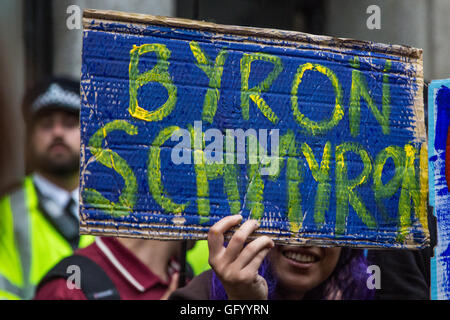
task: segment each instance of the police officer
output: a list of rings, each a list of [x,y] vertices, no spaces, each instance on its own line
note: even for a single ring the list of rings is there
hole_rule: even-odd
[[[78,225],[78,193],[80,137],[79,117],[80,107],[79,82],[66,79],[50,79],[25,94],[23,109],[27,132],[28,152],[34,169],[33,173],[25,178],[21,187],[0,200],[0,299],[29,299],[33,297],[36,286],[44,275],[61,259],[72,254],[74,249],[86,246],[94,240],[91,236],[79,236]]]

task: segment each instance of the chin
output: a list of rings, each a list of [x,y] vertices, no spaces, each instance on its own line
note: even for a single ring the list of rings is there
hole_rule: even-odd
[[[79,165],[78,160],[77,158],[75,162],[74,159],[58,159],[61,161],[57,161],[54,159],[49,159],[46,164],[42,166],[45,171],[56,176],[64,176],[71,175],[78,172],[79,170]]]
[[[341,249],[339,248],[300,247],[288,246],[276,246],[272,252],[270,257],[272,269],[276,276],[279,284],[285,291],[299,293],[305,293],[322,284],[332,273],[336,265],[339,258]]]
[[[280,264],[275,272],[277,276],[278,282],[286,291],[295,292],[299,292],[304,293],[316,287],[321,284],[324,277],[322,277],[319,268],[314,268],[313,266],[307,270],[303,269],[296,269],[291,266],[285,265]]]

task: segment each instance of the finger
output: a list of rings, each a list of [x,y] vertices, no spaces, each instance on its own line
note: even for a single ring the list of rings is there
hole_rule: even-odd
[[[167,290],[161,298],[161,300],[167,300],[172,293],[173,292],[177,289],[178,285],[179,277],[179,273],[177,272],[178,273],[174,273],[171,279],[169,286]]]
[[[272,249],[267,247],[257,253],[254,257],[242,270],[242,272],[247,272],[251,274],[256,273],[257,273],[260,267],[262,262],[269,252]]]
[[[224,238],[223,234],[232,227],[238,224],[242,221],[242,215],[232,215],[224,218],[215,223],[210,229],[208,233],[208,241],[209,253],[210,257],[213,257],[223,249]]]
[[[250,263],[263,251],[268,251],[265,249],[270,249],[274,247],[274,243],[273,240],[266,236],[261,236],[249,243],[241,252],[235,262],[234,265],[240,269],[243,269]]]
[[[228,245],[224,256],[227,261],[234,261],[238,257],[241,252],[244,245],[247,240],[249,235],[253,233],[259,226],[259,221],[252,219],[246,221],[234,234],[231,239]]]

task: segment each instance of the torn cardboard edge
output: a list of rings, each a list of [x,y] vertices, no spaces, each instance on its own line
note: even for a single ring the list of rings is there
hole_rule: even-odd
[[[333,237],[325,237],[317,238],[301,237],[291,232],[283,232],[276,230],[280,234],[286,235],[275,235],[268,229],[260,228],[253,233],[248,237],[247,242],[251,241],[260,236],[268,236],[278,244],[284,245],[305,246],[336,247],[346,247],[374,249],[400,249],[419,250],[429,247],[429,235],[426,236],[421,246],[412,239],[406,239],[401,243],[381,243],[377,241],[350,239],[337,239]],[[182,233],[181,230],[173,231],[161,228],[161,225],[147,223],[145,229],[121,225],[114,221],[102,221],[102,225],[98,225],[98,221],[90,219],[83,219],[80,223],[80,234],[101,236],[124,237],[167,241],[174,240],[206,240],[208,235],[200,230],[198,231],[189,231],[189,233]],[[229,241],[234,233],[240,226],[234,227],[224,234],[225,241]]]
[[[296,31],[280,30],[276,29],[217,24],[209,22],[202,21],[145,14],[131,13],[109,10],[84,9],[83,14],[83,29],[89,29],[91,24],[89,19],[99,19],[108,20],[116,22],[149,24],[170,27],[182,28],[244,36],[251,36],[271,39],[276,40],[285,40],[332,47],[342,47],[386,54],[391,54],[421,60],[423,59],[423,50],[405,45],[392,45],[353,39],[309,34]]]

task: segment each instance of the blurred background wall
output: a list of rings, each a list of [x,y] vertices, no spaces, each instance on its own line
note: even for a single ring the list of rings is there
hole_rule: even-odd
[[[26,172],[24,157],[24,133],[20,105],[24,90],[45,75],[63,75],[79,79],[81,67],[81,30],[69,30],[65,24],[69,15],[66,11],[69,5],[78,5],[81,9],[88,8],[116,10],[204,20],[218,23],[295,30],[309,33],[351,38],[394,44],[404,44],[424,49],[424,75],[426,81],[450,77],[450,44],[448,32],[450,28],[450,1],[446,0],[232,0],[34,0],[1,0],[0,5],[0,152],[0,194],[19,181]],[[369,16],[366,12],[367,6],[376,4],[381,8],[381,30],[369,30],[365,24]]]
[[[327,18],[324,22],[324,32],[328,35],[342,37],[347,37],[384,43],[408,45],[424,49],[424,76],[426,80],[450,78],[450,37],[449,33],[450,27],[450,1],[446,0],[342,0],[335,1],[327,0],[326,13]],[[365,27],[368,14],[364,14],[368,5],[377,4],[381,9],[381,30],[369,30]]]
[[[175,16],[175,5],[173,0],[129,0],[125,1],[115,0],[58,0],[53,2],[53,21],[54,65],[53,69],[55,74],[64,75],[74,77],[80,77],[81,63],[82,35],[82,30],[68,30],[66,26],[66,20],[69,15],[66,12],[67,7],[74,4],[79,6],[82,9],[86,8],[95,9],[124,11],[167,16]]]

